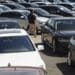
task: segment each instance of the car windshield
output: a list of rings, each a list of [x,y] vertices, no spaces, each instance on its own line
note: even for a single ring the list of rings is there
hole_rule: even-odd
[[[22,11],[23,14],[27,16],[31,13],[30,12],[26,10],[27,11]]]
[[[19,24],[15,22],[0,22],[0,29],[9,28],[20,28]]]
[[[20,9],[25,9],[25,7],[19,4],[16,4],[17,8]]]
[[[35,50],[29,38],[27,37],[29,36],[14,36],[12,37],[0,37],[0,53],[6,53],[19,52],[24,52],[35,51]]]
[[[41,17],[45,16],[49,16],[50,14],[44,10],[42,9],[35,9],[34,12],[39,16],[43,16]]]
[[[75,30],[75,20],[63,20],[55,22],[57,23],[57,30],[72,30],[70,31]]]
[[[11,10],[9,7],[5,6],[0,6],[1,9],[5,11],[6,10]]]
[[[24,68],[16,68],[16,71],[15,69],[14,71],[15,68],[0,68],[0,75],[46,75],[45,71],[41,69],[31,68],[26,68],[28,69]]]
[[[67,0],[70,2],[75,2],[75,0]]]
[[[71,10],[63,6],[58,5],[60,6],[57,7],[64,11],[71,12]]]

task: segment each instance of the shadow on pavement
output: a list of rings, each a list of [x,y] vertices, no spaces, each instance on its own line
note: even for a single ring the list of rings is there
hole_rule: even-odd
[[[67,64],[66,62],[64,63],[60,63],[56,64],[58,68],[62,73],[64,75],[75,75],[75,66],[70,68]]]
[[[42,52],[48,56],[59,57],[67,57],[67,53],[62,52],[58,52],[54,53],[52,52],[52,48],[48,47],[46,49],[42,51]]]

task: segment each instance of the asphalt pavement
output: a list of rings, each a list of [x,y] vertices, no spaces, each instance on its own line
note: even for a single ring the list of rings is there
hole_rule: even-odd
[[[55,53],[57,54],[52,53],[52,49],[48,47],[47,48],[47,49],[43,51],[40,52],[41,57],[42,57],[46,65],[47,69],[47,71],[48,75],[75,75],[75,66],[71,68],[67,65],[67,55],[60,53]],[[41,43],[42,45],[41,36],[39,35],[36,37],[31,36],[33,41],[34,41],[34,43],[40,44]]]

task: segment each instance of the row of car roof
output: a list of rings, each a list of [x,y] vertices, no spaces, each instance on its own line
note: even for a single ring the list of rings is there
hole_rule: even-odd
[[[64,16],[75,16],[74,14],[75,4],[73,3],[67,3],[53,4],[45,2],[38,2],[28,3],[24,2],[26,3],[20,2],[21,3],[11,2],[12,3],[8,2],[9,3],[1,3],[0,6],[0,8],[3,4],[3,6],[7,6],[5,7],[4,8],[8,7],[6,8],[10,8],[5,10],[14,9],[18,9],[25,10],[26,8],[30,8],[30,6],[33,10],[36,6],[36,8],[40,8],[42,11],[42,9],[49,13],[50,14],[56,14]],[[4,11],[6,11],[1,8],[0,9]]]
[[[0,2],[38,2],[36,1],[41,2],[46,2],[55,3],[59,3],[66,2],[71,3],[75,2],[74,0],[1,0]]]

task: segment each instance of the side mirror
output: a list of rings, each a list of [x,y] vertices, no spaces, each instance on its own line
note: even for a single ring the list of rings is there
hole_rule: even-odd
[[[44,46],[42,45],[37,45],[38,52],[39,51],[40,51],[44,50]]]

